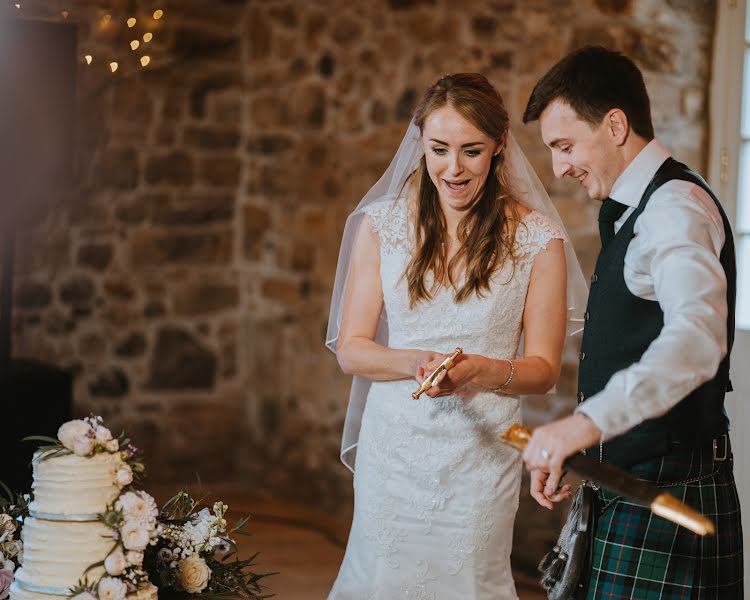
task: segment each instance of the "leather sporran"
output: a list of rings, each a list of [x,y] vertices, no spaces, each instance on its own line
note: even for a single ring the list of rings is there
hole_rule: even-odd
[[[562,529],[556,545],[551,552],[547,553],[539,564],[538,569],[542,574],[541,583],[547,593],[549,600],[567,600],[583,597],[586,591],[588,573],[591,561],[596,522],[596,493],[589,482],[584,481],[578,488],[573,498],[566,522]]]

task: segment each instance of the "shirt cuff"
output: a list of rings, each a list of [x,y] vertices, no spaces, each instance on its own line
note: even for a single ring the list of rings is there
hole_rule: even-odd
[[[627,411],[623,411],[617,408],[624,406],[624,399],[619,394],[608,392],[606,389],[588,399],[576,408],[574,412],[584,414],[597,426],[601,433],[601,442],[606,441],[628,430],[632,426],[627,418]]]

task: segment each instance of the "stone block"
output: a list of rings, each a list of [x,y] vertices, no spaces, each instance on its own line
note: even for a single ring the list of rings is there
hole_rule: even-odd
[[[18,283],[14,295],[15,306],[20,309],[27,310],[36,310],[45,308],[50,305],[52,298],[52,293],[50,284],[31,281]]]
[[[230,188],[238,186],[240,175],[240,160],[233,156],[210,156],[212,157],[202,159],[199,165],[198,180],[209,185],[217,187],[228,187]]]
[[[238,128],[220,128],[198,127],[193,126],[186,129],[183,135],[183,142],[189,146],[201,149],[211,150],[232,149],[238,147],[240,136]]]
[[[99,271],[105,270],[109,265],[112,259],[115,250],[111,244],[86,244],[79,247],[77,255],[77,263],[79,266],[86,267]]]
[[[146,338],[141,332],[132,332],[116,343],[113,350],[115,356],[123,358],[133,358],[141,356],[145,353],[147,346]]]
[[[174,300],[174,308],[177,315],[192,317],[213,313],[237,306],[239,301],[239,291],[236,284],[227,284],[202,280],[196,283],[183,286],[177,291]]]
[[[238,37],[221,33],[217,33],[216,29],[211,29],[199,26],[185,25],[176,28],[173,35],[173,51],[187,61],[193,61],[210,60],[232,62],[240,59],[240,41]]]
[[[213,389],[216,377],[216,355],[208,349],[190,332],[185,329],[165,326],[159,329],[156,335],[156,342],[150,365],[147,387],[151,389],[166,390]]]
[[[131,282],[125,277],[112,277],[105,280],[103,285],[103,289],[106,295],[111,298],[120,301],[128,301],[133,300],[136,296],[136,290]]]
[[[238,71],[234,70],[223,70],[203,77],[195,83],[190,93],[189,103],[190,107],[191,115],[196,118],[202,118],[206,116],[207,98],[218,92],[224,92],[228,90],[239,90],[242,86],[242,80]]]
[[[146,164],[145,177],[146,182],[150,184],[167,184],[182,187],[186,187],[192,185],[194,177],[193,172],[193,162],[191,157],[184,152],[179,151],[175,151],[167,154],[155,155],[149,158]]]
[[[198,233],[166,233],[156,230],[137,231],[131,236],[130,249],[130,260],[132,268],[154,267],[165,266],[172,264],[226,264],[230,259],[232,252],[232,238],[231,231],[214,231]]]
[[[115,367],[111,367],[96,374],[94,378],[88,383],[88,391],[91,396],[98,397],[119,398],[127,395],[130,389],[130,384],[127,376],[122,369]]]
[[[74,276],[62,282],[59,289],[59,296],[61,301],[66,304],[73,304],[88,303],[94,300],[95,286],[93,280],[87,276]]]
[[[95,172],[99,184],[105,187],[111,187],[120,190],[130,190],[135,188],[138,184],[139,172],[138,162],[136,153],[132,148],[109,150],[101,156],[98,167]]]
[[[179,199],[165,198],[152,204],[152,222],[157,225],[174,226],[197,225],[207,225],[213,223],[226,223],[233,217],[235,199],[231,193],[195,193],[179,195]]]

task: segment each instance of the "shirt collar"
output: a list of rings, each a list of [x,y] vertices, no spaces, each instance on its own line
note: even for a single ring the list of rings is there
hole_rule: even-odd
[[[671,155],[658,140],[654,138],[634,158],[616,180],[610,192],[610,198],[622,204],[632,207],[638,206],[642,197],[653,177],[664,162]]]

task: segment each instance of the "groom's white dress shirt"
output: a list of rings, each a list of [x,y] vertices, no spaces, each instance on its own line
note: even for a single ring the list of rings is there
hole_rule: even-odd
[[[725,238],[722,218],[713,200],[703,189],[689,182],[672,180],[657,189],[636,221],[632,240],[625,256],[624,278],[630,292],[641,298],[658,302],[664,314],[663,329],[638,362],[614,374],[603,390],[587,399],[577,410],[592,419],[602,432],[604,440],[617,436],[646,420],[664,414],[697,387],[714,376],[727,350],[727,282],[719,257]],[[634,211],[653,176],[670,154],[657,140],[652,140],[634,159],[616,181],[610,193],[612,199],[629,207],[615,225],[616,232]],[[627,328],[637,327],[637,323],[622,323]]]

